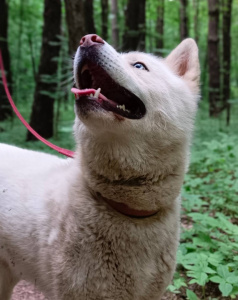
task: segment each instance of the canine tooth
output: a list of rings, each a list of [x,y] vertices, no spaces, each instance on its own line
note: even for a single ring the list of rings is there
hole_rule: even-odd
[[[101,91],[101,88],[98,88],[95,93],[94,96],[96,98],[98,98]]]
[[[93,97],[93,93],[89,93],[91,94],[88,96]]]

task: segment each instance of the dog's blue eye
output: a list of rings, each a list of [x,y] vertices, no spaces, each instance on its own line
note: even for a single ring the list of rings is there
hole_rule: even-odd
[[[138,62],[134,64],[133,67],[143,70],[148,70],[144,64]]]

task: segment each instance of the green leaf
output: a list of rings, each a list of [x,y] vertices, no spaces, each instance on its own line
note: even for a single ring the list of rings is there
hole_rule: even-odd
[[[223,259],[223,255],[221,253],[217,252],[210,254],[209,259],[208,257],[208,262],[212,265],[217,267],[222,261]]]
[[[169,285],[167,288],[167,290],[173,293],[178,293],[177,288],[173,285]]]
[[[194,292],[190,290],[186,290],[186,295],[189,300],[199,300],[199,299]]]
[[[226,281],[229,283],[233,284],[237,284],[238,286],[238,276],[232,275],[234,276],[231,276],[227,277]]]
[[[229,296],[232,290],[232,285],[223,281],[223,283],[222,281],[219,285],[219,288],[222,293],[223,296]]]
[[[218,276],[214,276],[210,278],[210,282],[211,281],[215,283],[220,283],[224,281],[221,277]]]
[[[199,285],[204,286],[208,277],[206,273],[201,273],[199,277],[198,284],[201,284]]]
[[[217,272],[220,276],[221,277],[225,279],[230,276],[230,272],[228,270],[227,266],[221,265],[219,265],[217,269]]]
[[[187,274],[189,275],[187,276],[194,277],[194,279],[190,280],[190,284],[196,283],[202,286],[204,286],[206,282],[208,277],[206,273],[202,272],[197,271],[199,272],[195,273],[197,272],[193,272],[189,271]]]
[[[207,267],[204,269],[204,273],[205,272],[209,274],[214,274],[217,272],[215,271],[211,268],[209,267]]]
[[[176,289],[180,289],[180,287],[184,286],[185,287],[188,285],[185,283],[185,279],[182,277],[178,277],[180,278],[174,279],[173,284],[176,288]]]

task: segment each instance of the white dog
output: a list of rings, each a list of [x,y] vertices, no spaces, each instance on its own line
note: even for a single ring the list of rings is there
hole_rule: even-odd
[[[0,300],[9,300],[14,286],[21,278],[32,282],[51,300],[160,300],[174,273],[176,251],[179,241],[180,213],[180,192],[189,157],[189,147],[198,100],[199,86],[199,67],[197,46],[191,38],[182,42],[166,59],[158,58],[152,55],[138,52],[119,54],[108,44],[96,35],[86,35],[81,41],[74,60],[74,71],[76,86],[82,90],[74,90],[77,95],[75,108],[76,116],[74,129],[77,146],[75,159],[62,159],[49,155],[5,145],[0,145]]]

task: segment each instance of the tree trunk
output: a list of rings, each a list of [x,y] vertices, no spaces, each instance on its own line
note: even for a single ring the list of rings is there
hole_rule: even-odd
[[[187,8],[187,4],[188,4],[187,0],[180,0],[180,39],[183,40],[189,36],[188,23]]]
[[[145,19],[146,18],[145,11],[145,5],[146,1],[144,0],[129,0],[128,2],[126,14],[126,28],[125,28],[123,49],[126,50],[139,50],[144,51],[145,49],[145,26],[146,28]]]
[[[199,12],[199,3],[198,1],[200,0],[193,0],[194,17],[194,31],[195,39],[196,43],[198,43],[199,37],[199,32],[198,28],[199,28],[198,24]]]
[[[208,61],[209,67],[208,65],[209,73],[209,110],[210,116],[218,116],[222,109],[219,105],[220,105],[220,74],[219,51],[219,0],[208,0],[209,8],[209,21],[208,44]]]
[[[156,26],[156,30],[158,37],[156,41],[156,43],[157,53],[162,56],[163,56],[163,52],[160,50],[163,50],[164,46],[164,3],[165,5],[164,0],[159,0],[158,2],[158,6],[157,10],[158,16]]]
[[[0,22],[0,48],[2,52],[2,56],[6,73],[6,75],[8,83],[9,91],[12,92],[12,87],[11,89],[12,81],[11,71],[10,64],[10,56],[8,46],[8,5],[6,1],[7,0],[0,0],[0,9],[1,13]],[[3,86],[1,82],[0,84],[0,121],[4,120],[10,116],[12,116],[13,112],[11,107],[9,103]]]
[[[58,63],[54,59],[59,56],[60,44],[59,46],[60,41],[57,35],[60,35],[61,17],[61,0],[45,0],[44,17],[44,25],[43,29],[41,53],[39,69],[38,71],[36,84],[33,107],[31,117],[30,125],[41,135],[45,138],[49,138],[53,136],[53,127],[54,105],[54,98],[49,94],[47,95],[42,93],[43,90],[49,93],[55,93],[57,86],[56,82],[47,82],[47,80],[42,80],[42,75],[49,75],[53,79],[57,71],[57,67]],[[35,140],[36,138],[28,131],[27,140]]]
[[[93,7],[93,0],[83,0],[84,4],[84,16],[85,28],[86,34],[95,33],[96,33],[95,24],[94,24]],[[67,0],[66,1],[67,3]]]
[[[230,105],[228,101],[230,97],[230,75],[231,53],[231,37],[230,33],[231,25],[232,0],[224,0],[223,3],[223,84],[222,101],[224,106],[226,106],[227,110],[227,125],[229,125],[230,115]]]
[[[111,13],[112,17],[111,17],[112,35],[112,46],[117,49],[118,49],[119,42],[119,38],[118,21],[118,17],[117,19],[118,11],[118,5],[117,0],[111,0]]]
[[[102,38],[105,40],[107,40],[108,36],[108,11],[109,9],[108,4],[108,0],[101,0],[101,5],[102,13],[101,11],[102,28]]]
[[[78,48],[80,39],[86,34],[86,31],[84,17],[84,5],[83,0],[65,0],[66,18],[67,25],[68,29],[69,39],[69,49],[70,55],[73,55],[77,49]]]

